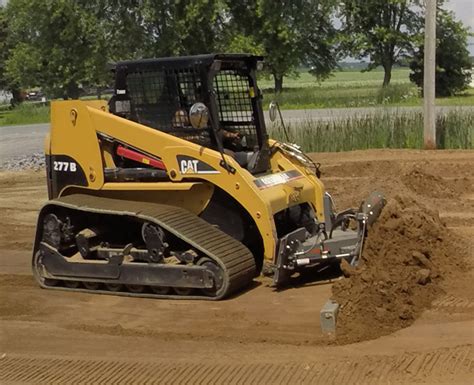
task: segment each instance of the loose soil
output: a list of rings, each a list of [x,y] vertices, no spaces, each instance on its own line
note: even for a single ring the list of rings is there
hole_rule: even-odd
[[[462,274],[466,262],[465,258],[468,248],[464,240],[442,224],[437,211],[432,210],[415,198],[411,198],[407,195],[390,198],[380,218],[369,232],[361,262],[357,268],[343,267],[345,278],[336,283],[332,288],[334,299],[342,306],[338,321],[339,325],[338,342],[354,342],[381,336],[412,324],[425,309],[429,308],[435,298],[444,293],[443,284]],[[452,258],[452,250],[458,250],[460,258]]]
[[[346,276],[329,281],[295,282],[286,290],[274,292],[266,279],[260,279],[246,292],[219,303],[196,301],[166,301],[71,293],[38,288],[30,274],[31,247],[38,209],[47,197],[43,172],[0,173],[0,207],[3,213],[0,226],[0,383],[7,383],[176,383],[253,383],[257,384],[312,383],[338,384],[471,383],[473,371],[474,292],[472,286],[472,252],[474,229],[474,151],[434,151],[374,150],[335,154],[313,154],[314,159],[323,164],[323,181],[340,209],[357,206],[373,190],[382,191],[388,199],[380,220],[369,231],[361,264],[357,269],[341,266]],[[340,304],[336,340],[329,340],[319,329],[319,310],[332,295]]]

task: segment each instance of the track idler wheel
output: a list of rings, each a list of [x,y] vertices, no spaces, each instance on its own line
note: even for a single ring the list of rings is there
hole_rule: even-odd
[[[51,287],[56,286],[60,284],[60,280],[50,278],[46,278],[42,277],[40,271],[42,271],[41,263],[40,261],[42,257],[42,253],[39,249],[35,254],[33,260],[32,268],[34,277],[41,286],[46,286]]]
[[[211,271],[213,275],[214,287],[207,289],[200,289],[204,294],[211,297],[219,295],[219,291],[224,287],[224,273],[220,267],[212,260],[206,257],[199,259],[197,264],[206,267],[207,270]]]

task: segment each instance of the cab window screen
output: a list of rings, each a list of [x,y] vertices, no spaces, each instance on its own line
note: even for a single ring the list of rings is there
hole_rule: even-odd
[[[257,145],[257,133],[252,105],[250,79],[247,74],[242,74],[237,70],[223,70],[215,76],[213,85],[217,98],[219,122],[220,128],[233,132],[237,132],[246,137],[247,145],[252,146]]]
[[[142,70],[135,72],[127,73],[127,93],[131,103],[130,119],[142,124],[200,144],[206,145],[210,142],[209,128],[195,129],[190,125],[187,115],[190,108],[195,102],[202,101],[201,82],[197,68],[186,68],[182,69],[169,69],[146,71]]]

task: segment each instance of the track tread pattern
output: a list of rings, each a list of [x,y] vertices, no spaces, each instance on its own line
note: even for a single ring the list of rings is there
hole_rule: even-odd
[[[434,383],[446,383],[460,375],[471,375],[474,367],[473,349],[471,345],[462,345],[455,347],[419,352],[408,352],[395,356],[378,356],[348,357],[342,361],[317,361],[277,363],[270,362],[250,363],[236,362],[232,363],[206,362],[201,363],[165,361],[135,361],[129,360],[39,357],[26,357],[19,355],[8,355],[0,358],[0,383],[5,384],[21,383],[26,384],[128,384],[132,383],[153,384],[271,384],[323,384],[327,385],[348,384],[402,384],[423,382],[429,379],[436,379]]]

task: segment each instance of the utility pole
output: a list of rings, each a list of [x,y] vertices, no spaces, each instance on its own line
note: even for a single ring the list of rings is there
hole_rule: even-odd
[[[424,95],[423,99],[424,103],[424,149],[436,149],[436,122],[435,99],[435,76],[436,40],[436,12],[437,0],[425,0],[425,32],[424,55],[424,84],[423,91]]]

